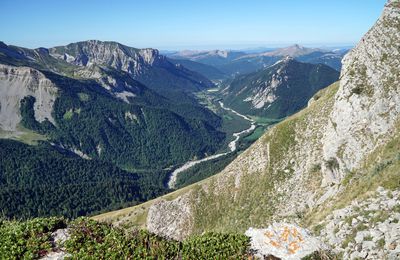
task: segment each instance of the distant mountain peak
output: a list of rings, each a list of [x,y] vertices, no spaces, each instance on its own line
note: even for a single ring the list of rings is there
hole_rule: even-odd
[[[295,44],[288,47],[288,48],[303,49],[305,49],[305,47],[298,44]]]
[[[313,52],[320,51],[322,51],[320,49],[312,48],[306,48],[306,47],[296,44],[294,45],[283,48],[281,48],[271,52],[265,53],[266,56],[290,56],[295,58],[296,57],[309,54]]]
[[[281,48],[271,51],[260,53],[251,54],[240,57],[239,59],[245,58],[246,59],[250,58],[263,57],[285,57],[290,56],[294,58],[295,58],[306,55],[316,52],[328,52],[323,50],[315,48],[309,48],[302,46],[298,44],[295,44],[290,46]]]

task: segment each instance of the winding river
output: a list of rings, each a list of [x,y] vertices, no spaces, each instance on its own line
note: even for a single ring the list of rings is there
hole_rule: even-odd
[[[221,153],[212,155],[199,160],[189,161],[187,162],[182,166],[178,168],[171,173],[170,178],[168,182],[168,188],[173,189],[175,188],[178,174],[187,170],[196,165],[200,163],[218,158],[233,152],[237,149],[237,143],[239,140],[241,135],[249,133],[253,131],[256,127],[255,121],[248,117],[239,113],[236,111],[230,108],[225,107],[223,103],[224,102],[219,101],[219,103],[222,109],[229,111],[241,117],[250,122],[251,122],[251,126],[247,129],[244,130],[240,132],[233,133],[233,137],[236,138],[228,144],[230,151],[228,152]]]

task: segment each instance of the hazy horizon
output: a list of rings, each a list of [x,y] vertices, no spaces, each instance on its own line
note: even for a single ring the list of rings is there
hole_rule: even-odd
[[[158,48],[151,46],[137,46],[131,45],[116,41],[114,41],[130,47],[141,48],[153,48],[166,53],[170,52],[189,51],[207,51],[218,50],[237,51],[241,51],[245,52],[248,51],[252,52],[259,51],[270,50],[292,46],[297,44],[303,47],[312,48],[318,48],[330,50],[341,48],[353,48],[357,43],[352,43],[337,44],[333,43],[315,44],[302,44],[294,42],[292,43],[266,44],[259,44],[237,45],[233,44],[229,45],[221,45],[185,46],[179,47],[179,46],[168,48]],[[29,48],[34,49],[43,47],[44,48],[49,48],[59,46],[64,46],[75,42],[67,42],[64,44],[48,46],[43,46],[29,47],[22,45],[14,44],[0,39],[0,41],[8,45],[12,45],[16,46]],[[87,41],[92,40],[107,41],[109,40],[89,39],[75,41],[78,42]]]
[[[280,1],[267,1],[257,0],[244,4],[239,1],[218,1],[204,0],[200,2],[176,0],[168,1],[153,0],[145,1],[91,1],[59,1],[41,0],[37,1],[5,0],[0,5],[3,11],[0,20],[4,26],[0,32],[0,40],[8,44],[32,48],[57,46],[90,39],[119,42],[126,45],[139,48],[156,48],[162,50],[175,50],[194,49],[198,50],[221,49],[232,49],[236,50],[261,47],[281,47],[296,44],[310,47],[331,46],[351,46],[358,42],[361,37],[373,24],[380,14],[386,0],[364,0],[361,5],[359,0],[319,1],[315,0],[301,1],[288,0]]]

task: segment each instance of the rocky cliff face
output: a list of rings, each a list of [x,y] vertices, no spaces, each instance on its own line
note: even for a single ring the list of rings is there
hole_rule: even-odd
[[[53,105],[57,95],[57,87],[39,71],[28,67],[16,67],[0,64],[0,128],[5,131],[13,132],[17,130],[17,127],[21,119],[19,104],[24,97],[31,96],[35,97],[34,110],[35,119],[39,122],[43,122],[47,119],[54,124],[56,124],[52,116]]]
[[[150,231],[165,236],[181,239],[190,234],[203,232],[207,230],[244,232],[248,228],[265,228],[274,221],[294,222],[312,229],[340,255],[350,257],[354,250],[371,259],[380,255],[376,251],[383,250],[383,255],[396,259],[400,245],[396,235],[381,236],[373,234],[380,226],[400,221],[397,216],[389,212],[398,212],[400,208],[398,199],[400,171],[399,100],[399,81],[400,1],[390,0],[386,5],[382,16],[351,53],[346,56],[340,82],[318,92],[309,103],[308,107],[272,128],[252,146],[216,176],[139,207],[119,213],[119,223],[125,223],[142,224],[139,219],[131,216],[147,214],[147,227]],[[331,227],[338,224],[334,211],[338,209],[345,209],[356,203],[358,215],[369,216],[359,220],[355,214],[348,214],[349,220],[344,232],[333,237]],[[364,239],[374,243],[365,243],[356,237],[361,228],[373,237]],[[378,186],[390,191],[391,195],[374,197]],[[359,203],[366,200],[379,205],[371,209],[369,203]],[[381,206],[387,214],[377,215],[379,210]],[[359,227],[357,223],[365,221],[364,225]],[[362,252],[362,247],[370,248]],[[353,254],[353,258],[361,256]]]
[[[158,50],[149,48],[145,49],[137,49],[120,44],[116,42],[104,42],[96,40],[73,43],[65,46],[60,46],[49,49],[49,53],[53,57],[75,65],[87,67],[94,65],[106,66],[129,73],[133,78],[138,80],[150,87],[157,89],[185,89],[189,91],[196,90],[213,86],[213,84],[206,78],[181,66],[177,66],[172,63],[164,56],[159,54]]]
[[[137,75],[144,72],[143,70],[148,66],[156,65],[160,65],[166,62],[166,60],[164,56],[159,55],[158,51],[154,49],[141,49],[141,50],[125,46],[115,42],[104,42],[96,40],[90,40],[85,42],[73,43],[66,46],[50,48],[49,52],[53,57],[64,60],[75,65],[84,66],[90,66],[94,64],[101,64],[109,66],[119,70],[125,71]]]
[[[365,35],[357,46],[344,58],[339,91],[336,95],[333,110],[330,115],[329,123],[323,138],[323,156],[326,161],[332,160],[337,161],[339,168],[336,172],[331,172],[330,180],[338,182],[343,178],[343,174],[356,168],[367,154],[378,146],[385,142],[393,136],[393,128],[400,110],[400,97],[399,93],[400,79],[400,22],[399,1],[389,1],[382,15],[373,28]]]

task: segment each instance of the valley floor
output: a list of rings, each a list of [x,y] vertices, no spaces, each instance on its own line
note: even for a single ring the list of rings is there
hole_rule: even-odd
[[[172,172],[169,178],[168,184],[168,188],[172,189],[176,188],[176,183],[178,175],[179,174],[187,170],[188,170],[194,166],[204,162],[216,159],[229,154],[237,150],[238,143],[241,136],[252,133],[256,127],[256,122],[252,119],[230,108],[224,106],[223,102],[219,101],[219,104],[221,108],[234,114],[238,116],[251,123],[250,127],[241,131],[232,133],[233,139],[228,145],[230,151],[215,154],[202,159],[198,160],[189,161],[182,166]]]

